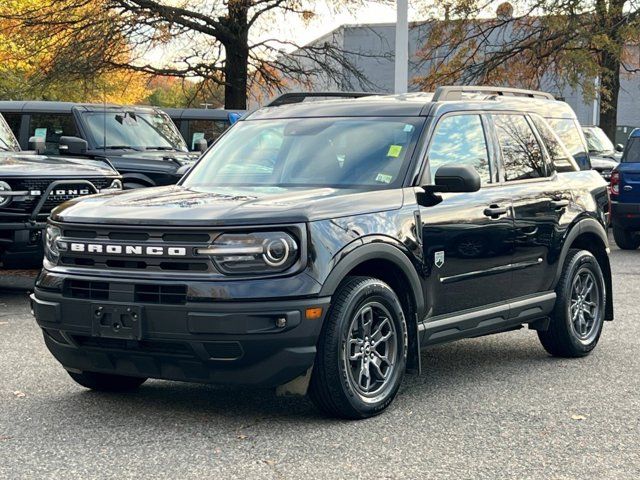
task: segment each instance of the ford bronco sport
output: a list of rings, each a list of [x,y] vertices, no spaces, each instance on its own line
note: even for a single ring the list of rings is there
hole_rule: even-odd
[[[605,181],[595,171],[582,171],[543,118],[568,108],[546,93],[500,88],[441,87],[432,93],[282,103],[255,111],[232,127],[176,186],[98,195],[69,202],[55,211],[48,225],[46,259],[31,302],[49,350],[79,385],[98,390],[130,390],[150,378],[217,383],[279,386],[281,391],[308,392],[320,409],[337,417],[362,418],[380,413],[393,401],[406,371],[420,372],[420,349],[434,344],[518,329],[525,325],[536,331],[543,347],[553,356],[584,357],[597,345],[604,321],[614,318],[605,219],[609,200]]]
[[[76,160],[60,158],[55,159],[30,152],[22,152],[11,130],[0,114],[0,262],[4,268],[15,268],[41,266],[43,257],[42,236],[46,220],[52,208],[70,199],[103,191],[121,189],[122,185],[119,174],[105,161],[81,162]]]

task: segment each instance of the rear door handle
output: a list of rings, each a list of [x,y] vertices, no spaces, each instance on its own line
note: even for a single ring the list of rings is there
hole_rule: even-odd
[[[508,208],[506,207],[502,207],[495,204],[493,204],[486,208],[485,207],[484,214],[486,216],[495,219],[499,218],[499,217],[508,213]]]
[[[550,204],[554,209],[559,210],[565,208],[570,204],[569,200],[563,199],[559,200],[554,200],[550,201]]]

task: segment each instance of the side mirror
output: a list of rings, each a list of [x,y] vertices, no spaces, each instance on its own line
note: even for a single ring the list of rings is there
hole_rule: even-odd
[[[481,179],[478,173],[472,166],[452,164],[450,165],[444,165],[438,168],[435,174],[434,181],[434,185],[430,185],[422,186],[426,193],[445,192],[475,192],[479,190],[481,185]]]
[[[620,144],[618,144],[615,146],[615,150],[618,152],[623,152],[624,150],[624,145]]]
[[[40,136],[33,136],[29,138],[28,145],[28,149],[34,151],[40,155],[44,153],[46,148],[46,143],[44,138]]]
[[[180,176],[184,176],[185,174],[189,172],[193,165],[184,165],[177,169],[176,174]]]
[[[194,151],[204,152],[206,151],[208,147],[208,143],[206,139],[202,138],[201,138],[194,141]]]
[[[71,136],[61,136],[59,140],[59,150],[61,154],[80,155],[85,155],[88,149],[88,142],[82,138]]]

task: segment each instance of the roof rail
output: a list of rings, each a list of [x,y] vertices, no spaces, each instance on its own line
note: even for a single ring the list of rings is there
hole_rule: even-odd
[[[461,100],[464,93],[481,93],[489,95],[522,97],[555,100],[555,98],[552,94],[540,91],[522,89],[506,87],[474,86],[441,86],[436,89],[432,102],[450,100]]]
[[[364,92],[288,92],[290,93],[285,93],[277,97],[265,106],[270,107],[278,106],[303,102],[305,99],[317,97],[326,98],[359,98],[369,96],[381,95],[380,93]]]

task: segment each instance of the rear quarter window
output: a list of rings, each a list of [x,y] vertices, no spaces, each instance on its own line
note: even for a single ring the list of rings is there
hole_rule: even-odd
[[[569,152],[574,158],[581,170],[590,170],[591,166],[586,146],[580,133],[580,127],[574,119],[568,119],[546,118],[547,123],[563,142]]]
[[[640,140],[639,136],[634,138],[630,138],[627,144],[622,160],[622,162],[629,163],[640,163]]]

